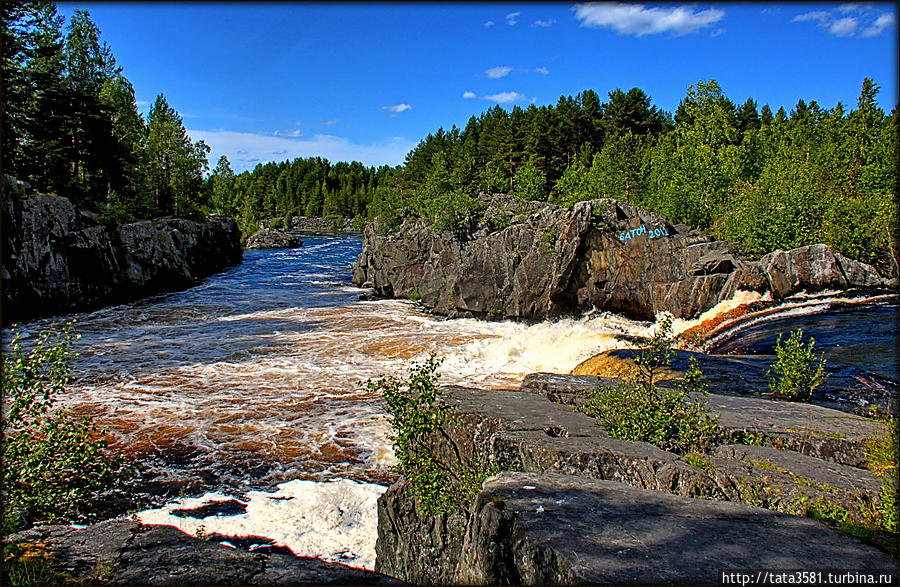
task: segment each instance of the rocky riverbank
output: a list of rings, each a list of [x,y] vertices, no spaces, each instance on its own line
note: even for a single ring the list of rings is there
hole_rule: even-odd
[[[444,388],[450,416],[435,441],[436,453],[494,465],[502,472],[486,481],[469,511],[437,516],[423,513],[402,479],[380,497],[376,571],[414,583],[573,583],[706,584],[720,582],[719,571],[753,568],[823,570],[838,567],[870,572],[896,572],[897,561],[871,543],[890,549],[897,536],[866,530],[870,545],[815,520],[785,513],[801,513],[814,503],[846,513],[845,525],[860,528],[881,483],[874,473],[861,467],[866,444],[880,424],[823,407],[718,395],[694,396],[719,415],[725,438],[754,434],[765,446],[723,443],[701,460],[685,458],[645,443],[616,440],[600,428],[592,417],[572,411],[589,389],[616,381],[597,377],[536,374],[527,377],[518,391],[485,391],[459,387]]]
[[[188,288],[210,275],[242,261],[239,227],[232,218],[214,215],[201,222],[176,218],[162,218],[115,226],[99,224],[87,215],[78,213],[67,198],[25,192],[21,185],[4,177],[2,200],[3,245],[2,260],[3,324],[43,315],[52,315],[117,303],[160,292]]]
[[[866,289],[881,290],[897,285],[882,278],[872,267],[835,253],[823,243],[786,251],[775,251],[754,262],[742,259],[727,244],[684,225],[673,225],[663,216],[609,198],[579,203],[571,210],[547,203],[523,202],[511,197],[480,195],[488,206],[479,228],[465,238],[431,229],[416,219],[409,219],[395,232],[380,235],[378,220],[368,225],[363,236],[363,250],[353,268],[353,283],[374,289],[377,296],[412,298],[441,315],[537,319],[598,309],[620,313],[636,319],[652,319],[658,312],[667,311],[680,318],[693,318],[741,290],[770,292],[776,300],[801,291]]]

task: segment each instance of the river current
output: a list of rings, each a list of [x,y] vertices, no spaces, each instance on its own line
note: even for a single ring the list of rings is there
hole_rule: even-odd
[[[159,486],[181,479],[181,499],[170,495],[166,506],[140,513],[143,521],[172,524],[192,533],[202,526],[207,533],[263,536],[297,553],[371,568],[374,560],[374,502],[393,477],[388,421],[378,399],[365,391],[360,383],[383,374],[403,375],[410,364],[435,353],[443,358],[441,382],[483,388],[515,388],[527,373],[542,371],[565,373],[597,352],[621,346],[615,336],[623,331],[640,336],[650,335],[653,325],[605,313],[535,324],[439,318],[405,300],[361,300],[364,290],[350,285],[350,266],[362,247],[358,236],[304,236],[303,248],[245,252],[243,263],[187,290],[75,315],[80,340],[74,348],[80,355],[73,365],[74,384],[64,399],[67,406],[90,415],[113,435],[115,446],[154,465]],[[830,351],[833,357],[856,354],[866,368],[896,381],[896,304],[865,309],[856,335],[839,325],[820,322],[819,339],[830,328],[850,351]],[[722,343],[720,352],[771,353],[771,328],[751,326],[744,347]],[[172,512],[230,500],[238,504],[235,512],[198,518]],[[21,327],[26,337],[62,319],[35,320]],[[852,351],[854,339],[879,348]]]

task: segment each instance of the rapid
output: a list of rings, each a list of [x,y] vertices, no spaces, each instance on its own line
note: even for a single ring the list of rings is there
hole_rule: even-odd
[[[73,363],[74,382],[64,399],[66,406],[91,416],[113,435],[113,446],[151,465],[160,498],[156,507],[137,514],[144,522],[172,524],[191,534],[201,531],[234,536],[258,536],[302,554],[372,569],[374,563],[375,499],[393,479],[388,420],[378,398],[364,390],[364,381],[385,374],[403,375],[410,364],[434,354],[443,357],[440,382],[484,388],[516,388],[526,374],[539,371],[567,373],[580,362],[603,350],[621,347],[617,334],[649,336],[654,325],[603,312],[535,324],[467,319],[448,320],[428,314],[408,300],[362,300],[363,290],[350,285],[350,265],[361,250],[360,238],[351,236],[308,235],[302,248],[245,252],[243,263],[187,290],[75,315],[79,356]],[[892,323],[875,344],[896,349],[896,302],[877,306],[876,318]],[[238,505],[227,514],[194,517],[175,512],[233,500]],[[34,320],[19,327],[25,340],[62,318]],[[873,370],[896,380],[896,355]],[[722,334],[715,345],[726,349],[730,339]],[[871,353],[858,353],[861,359],[872,360]],[[749,328],[759,338],[758,322]],[[678,331],[692,326],[679,322]]]

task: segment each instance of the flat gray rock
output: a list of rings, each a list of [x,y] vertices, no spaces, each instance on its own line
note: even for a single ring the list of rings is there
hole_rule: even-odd
[[[839,569],[869,572],[897,573],[896,560],[848,535],[840,534],[815,521],[733,503],[691,499],[632,487],[618,483],[565,475],[505,472],[487,482],[477,499],[463,544],[456,581],[466,583],[558,584],[563,583],[642,584],[721,584],[720,572],[752,569],[813,570]]]

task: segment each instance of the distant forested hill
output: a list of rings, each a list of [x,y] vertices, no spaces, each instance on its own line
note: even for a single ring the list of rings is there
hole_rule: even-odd
[[[360,219],[380,216],[385,231],[397,226],[405,215],[416,215],[437,227],[464,233],[476,223],[484,205],[473,196],[480,192],[513,194],[524,200],[546,200],[568,206],[585,199],[612,197],[667,215],[673,223],[686,223],[731,242],[750,258],[778,248],[788,249],[823,241],[845,255],[876,265],[881,272],[896,276],[898,120],[896,107],[888,116],[876,105],[877,84],[865,78],[854,110],[839,103],[829,109],[801,99],[789,113],[748,99],[737,106],[712,79],[690,87],[673,116],[656,108],[642,89],[613,90],[603,102],[593,90],[559,99],[555,106],[504,109],[496,106],[469,120],[464,128],[439,129],[425,138],[407,155],[404,166],[377,169],[313,159],[257,166],[256,170],[233,177],[224,159],[210,179],[217,209],[237,215],[244,226],[261,218],[300,215],[338,215]]]
[[[418,143],[388,189],[377,192],[369,213],[395,219],[410,211],[443,228],[466,230],[477,218],[483,204],[471,197],[479,191],[511,193],[524,200],[547,200],[568,206],[585,199],[610,196],[666,215],[673,223],[685,223],[734,243],[739,250],[752,257],[779,248],[788,249],[823,241],[845,255],[876,265],[883,272],[896,275],[898,131],[897,108],[887,115],[875,103],[879,88],[871,79],[864,79],[856,108],[851,110],[839,103],[830,109],[801,99],[789,114],[748,99],[739,106],[726,97],[714,79],[690,87],[673,117],[652,107],[649,97],[640,89],[614,90],[602,104],[593,90],[560,99],[555,106],[514,108],[509,113],[497,106],[469,120],[464,129],[439,130]]]

